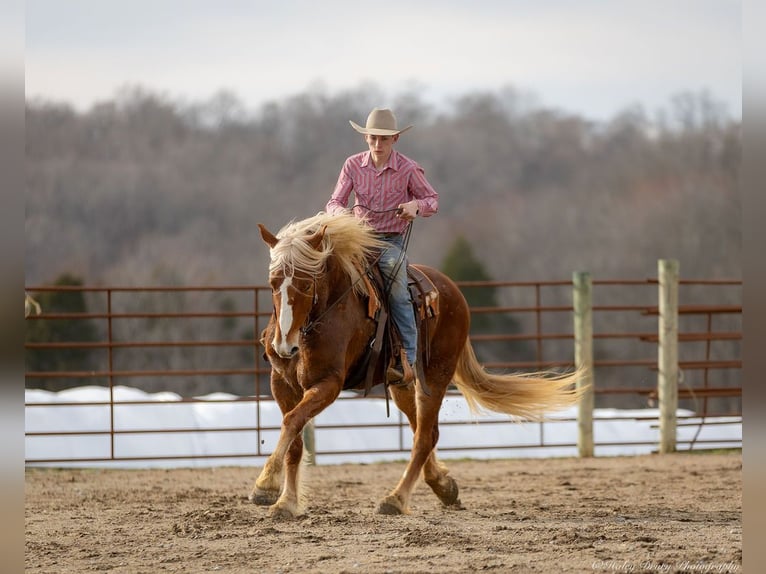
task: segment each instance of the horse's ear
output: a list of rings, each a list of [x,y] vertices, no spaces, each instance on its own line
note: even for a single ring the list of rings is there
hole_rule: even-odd
[[[256,225],[258,225],[262,239],[270,248],[274,248],[278,241],[278,239],[267,229],[260,222]]]
[[[326,225],[324,225],[311,236],[306,239],[307,243],[314,249],[317,251],[320,246],[326,231]]]

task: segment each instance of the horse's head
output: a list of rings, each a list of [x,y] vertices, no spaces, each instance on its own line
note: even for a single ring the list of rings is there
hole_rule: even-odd
[[[271,260],[269,278],[276,321],[273,338],[270,343],[273,349],[281,358],[289,359],[298,353],[302,327],[307,323],[311,310],[316,302],[317,288],[315,275],[298,270],[279,248],[281,240],[259,223],[258,225],[263,240],[270,248]],[[326,229],[322,227],[308,237],[303,238],[304,245],[313,250],[319,250]]]

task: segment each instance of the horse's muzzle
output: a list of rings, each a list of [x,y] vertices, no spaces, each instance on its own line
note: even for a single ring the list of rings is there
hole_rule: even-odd
[[[272,343],[272,347],[278,356],[284,359],[290,359],[294,357],[298,353],[299,347],[295,346],[290,347],[279,345]]]

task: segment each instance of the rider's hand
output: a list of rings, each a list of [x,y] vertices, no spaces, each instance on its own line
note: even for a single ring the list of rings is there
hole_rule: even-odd
[[[418,214],[418,205],[417,200],[413,200],[409,202],[403,203],[398,205],[397,217],[404,220],[409,221],[413,220]]]

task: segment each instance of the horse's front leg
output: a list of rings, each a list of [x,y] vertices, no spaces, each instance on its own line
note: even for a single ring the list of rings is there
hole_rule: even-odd
[[[301,458],[303,449],[302,436],[299,434],[290,445],[286,455],[279,455],[276,450],[269,456],[250,493],[249,500],[258,505],[271,506],[279,499],[285,479],[285,469],[291,467],[291,461]],[[290,480],[296,481],[297,477]]]
[[[269,460],[275,462],[284,460],[284,483],[280,496],[271,508],[271,516],[277,518],[289,518],[297,516],[303,513],[300,491],[299,471],[302,458],[303,444],[301,433],[308,421],[320,413],[336,399],[342,386],[340,381],[326,380],[313,386],[304,392],[303,397],[296,407],[284,415],[279,440]]]
[[[249,496],[249,500],[258,505],[273,505],[279,497],[284,477],[284,453],[279,453],[275,450],[268,458],[262,470],[257,479]],[[283,417],[298,405],[303,395],[303,390],[296,384],[290,384],[279,371],[273,368],[271,376],[271,384],[272,394],[280,409]],[[302,443],[295,448],[302,448]]]

